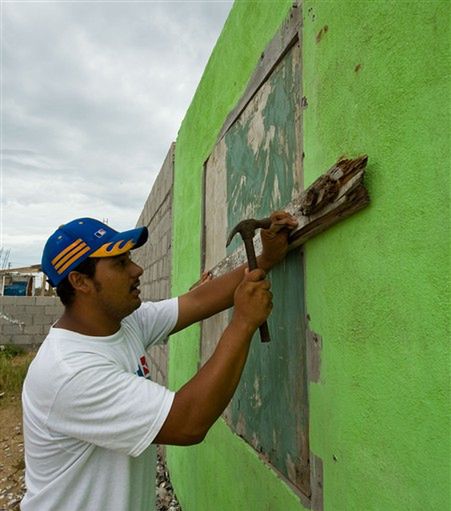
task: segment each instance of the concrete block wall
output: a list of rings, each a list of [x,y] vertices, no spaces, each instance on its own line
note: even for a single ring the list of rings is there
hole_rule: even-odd
[[[137,226],[147,226],[149,230],[149,239],[145,245],[133,252],[133,258],[137,264],[143,267],[144,272],[141,278],[141,300],[146,301],[158,301],[170,297],[171,253],[172,227],[172,199],[175,144],[172,144],[168,152],[164,162],[138,220]],[[148,354],[151,362],[150,370],[152,379],[157,382],[163,384],[167,384],[167,363],[168,349],[166,345],[150,347]]]
[[[21,347],[27,350],[36,350],[45,338],[51,326],[61,315],[63,311],[63,307],[58,297],[32,296],[0,296],[0,344],[13,344]]]

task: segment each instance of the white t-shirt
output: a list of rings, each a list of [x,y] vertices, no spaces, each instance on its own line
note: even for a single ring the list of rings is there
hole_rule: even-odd
[[[21,504],[22,511],[153,511],[155,504],[155,479],[156,457],[152,442],[164,423],[173,402],[174,393],[150,380],[145,348],[150,345],[163,342],[176,324],[178,313],[177,298],[154,303],[143,303],[138,310],[123,320],[120,330],[113,335],[105,337],[92,337],[53,327],[39,350],[29,369],[24,385],[22,398],[23,404],[26,472],[25,477],[27,492]]]

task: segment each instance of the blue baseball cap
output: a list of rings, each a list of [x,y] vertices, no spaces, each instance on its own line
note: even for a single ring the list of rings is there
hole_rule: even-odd
[[[120,233],[100,221],[90,218],[79,218],[59,227],[48,239],[44,248],[41,264],[42,270],[47,276],[50,284],[55,287],[73,270],[82,262],[89,257],[110,257],[120,255],[143,245],[148,240],[148,231],[146,227],[141,227]]]

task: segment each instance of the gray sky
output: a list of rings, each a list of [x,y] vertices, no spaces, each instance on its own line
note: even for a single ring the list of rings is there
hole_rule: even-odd
[[[11,251],[9,260],[13,267],[39,263],[44,241],[60,224],[80,216],[108,219],[110,226],[119,230],[134,226],[171,142],[176,139],[177,132],[232,5],[231,1],[180,1],[140,2],[86,1],[23,2],[2,0],[1,53],[1,150],[2,162],[0,246]]]

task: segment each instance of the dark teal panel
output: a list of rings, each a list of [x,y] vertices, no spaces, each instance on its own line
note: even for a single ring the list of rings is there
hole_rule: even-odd
[[[288,256],[285,262],[271,272],[272,289],[274,294],[274,307],[269,323],[272,342],[263,345],[257,335],[253,341],[248,361],[240,384],[231,405],[230,414],[231,426],[273,465],[295,484],[301,486],[302,472],[308,461],[307,441],[308,437],[304,309],[304,280],[301,251],[296,251]],[[226,136],[228,223],[229,229],[245,217],[265,217],[272,211],[281,208],[292,200],[293,192],[299,189],[297,166],[300,150],[296,126],[299,103],[299,48],[293,48],[273,73],[270,78]],[[230,249],[234,250],[242,241],[237,237]]]
[[[305,353],[304,294],[301,253],[297,251],[288,256],[285,262],[271,272],[272,289],[274,296],[274,308],[269,321],[271,342],[267,344],[260,343],[258,334],[254,337],[243,377],[232,402],[232,425],[237,427],[238,433],[259,451],[265,455],[272,464],[295,484],[301,484],[301,467],[307,463],[307,453],[303,452],[307,434],[307,399]]]
[[[231,128],[225,136],[227,151],[228,225],[232,227],[242,219],[250,216],[261,217],[284,206],[291,201],[294,190],[299,190],[300,184],[296,178],[296,170],[299,159],[299,143],[296,124],[299,105],[299,52],[296,46],[279,65],[254,99],[248,106],[245,113]],[[238,238],[230,244],[229,253],[234,251],[240,242]]]

